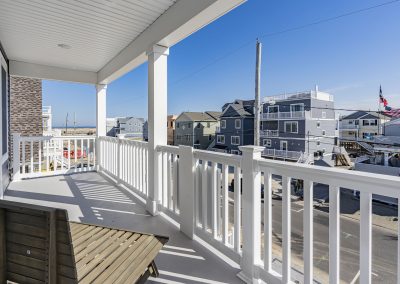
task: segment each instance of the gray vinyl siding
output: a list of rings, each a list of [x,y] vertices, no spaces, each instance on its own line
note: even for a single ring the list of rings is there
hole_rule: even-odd
[[[200,149],[207,149],[210,144],[212,143],[215,138],[215,130],[219,123],[218,121],[189,121],[176,119],[175,123],[174,144],[175,146],[182,145],[191,146]]]
[[[220,128],[220,132],[216,133],[216,135],[225,135],[225,142],[224,144],[216,142],[216,145],[223,145],[227,147],[227,152],[232,154],[232,151],[239,151],[239,147],[245,145],[254,145],[254,118],[242,117],[223,117],[219,118],[226,121],[226,128],[224,129]],[[231,136],[239,136],[240,138],[239,145],[233,145],[231,142]],[[236,130],[235,122],[238,118],[241,122],[241,128]]]
[[[319,152],[331,153],[333,149],[334,145],[337,141],[335,138],[336,132],[336,124],[334,108],[334,103],[330,101],[326,101],[308,98],[309,99],[277,101],[274,105],[279,107],[279,112],[290,112],[290,104],[304,104],[305,117],[301,119],[294,118],[282,119],[272,119],[261,121],[261,130],[279,130],[279,137],[261,137],[261,141],[260,145],[263,145],[263,141],[267,139],[271,140],[271,146],[265,148],[280,150],[281,148],[281,141],[288,141],[288,151],[297,151],[306,152],[310,151],[310,153]],[[285,132],[285,122],[297,122],[298,128],[296,133]],[[267,103],[263,105],[263,112],[267,114],[269,104]],[[324,111],[325,113],[325,118],[322,118]],[[319,121],[320,126],[316,127]],[[323,130],[325,131],[325,135],[323,135]],[[318,139],[320,145],[317,144]]]

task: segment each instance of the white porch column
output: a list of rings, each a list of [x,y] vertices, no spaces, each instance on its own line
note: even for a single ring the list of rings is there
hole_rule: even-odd
[[[97,84],[96,87],[96,136],[98,137],[102,136],[106,136],[106,93],[107,85]]]
[[[155,45],[149,49],[147,53],[148,57],[148,148],[148,196],[146,208],[152,215],[158,214],[157,206],[158,204],[162,178],[162,174],[161,155],[156,152],[157,145],[167,145],[167,57],[169,53],[169,49],[163,46]]]
[[[240,146],[239,148],[243,155],[241,166],[243,173],[242,198],[242,217],[243,223],[242,248],[241,271],[238,275],[238,277],[247,283],[255,283],[258,277],[255,266],[260,263],[260,259],[261,211],[261,172],[255,167],[254,159],[261,158],[261,152],[266,148],[257,146]]]

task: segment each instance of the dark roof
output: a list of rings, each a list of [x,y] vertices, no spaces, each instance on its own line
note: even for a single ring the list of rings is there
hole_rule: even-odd
[[[374,111],[357,111],[355,112],[343,117],[342,119],[361,119],[359,118],[368,119],[376,119],[382,117],[389,117],[383,113],[379,113]]]
[[[225,104],[222,108],[223,112],[221,116],[224,117],[233,117],[237,116],[244,117],[253,117],[254,115],[254,100],[235,100],[234,102]]]
[[[213,111],[209,111],[205,112],[182,112],[177,119],[178,121],[180,117],[184,115],[190,119],[192,121],[217,121],[219,117],[221,114],[221,112]]]

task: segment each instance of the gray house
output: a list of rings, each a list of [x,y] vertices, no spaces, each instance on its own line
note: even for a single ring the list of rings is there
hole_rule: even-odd
[[[206,112],[184,112],[180,114],[177,118],[175,122],[175,130],[174,145],[186,145],[191,146],[198,149],[207,149],[214,140],[216,131],[219,126],[219,118],[222,112],[212,111],[208,111]]]
[[[400,118],[397,118],[385,123],[384,122],[383,131],[385,136],[396,136],[400,137]]]
[[[320,92],[317,87],[316,90],[282,95],[264,98],[262,107],[261,122],[261,138],[260,145],[265,146],[264,156],[273,157],[280,157],[288,159],[298,160],[305,153],[308,155],[320,156],[332,153],[333,146],[337,144],[337,137],[336,130],[337,124],[335,116],[333,97],[329,93]]]
[[[147,131],[146,122],[144,118],[129,117],[120,117],[116,118],[107,118],[107,136],[112,136],[114,137],[123,134],[125,137],[139,139],[145,139],[147,136]]]
[[[216,141],[212,148],[215,151],[236,154],[241,154],[241,153],[238,147],[245,145],[254,145],[254,100],[235,100],[234,102],[225,104],[222,108],[222,114],[220,118],[220,126],[219,131],[216,132]]]

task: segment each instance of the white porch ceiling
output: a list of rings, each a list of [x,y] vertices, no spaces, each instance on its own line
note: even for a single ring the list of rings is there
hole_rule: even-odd
[[[145,52],[151,45],[160,44],[169,47],[230,10],[246,0],[0,0],[0,40],[11,62],[10,67],[11,74],[39,77],[46,79],[63,79],[64,73],[67,80],[91,83],[95,82],[108,83],[142,63],[146,60]],[[70,74],[76,70],[77,75]],[[59,45],[66,47],[62,49]]]
[[[175,0],[159,0],[155,1],[137,0],[83,0],[79,1],[71,0],[0,0],[0,38],[9,57],[13,60],[48,65],[65,68],[97,72],[102,67],[156,20],[163,13],[177,1]],[[69,45],[71,49],[63,49],[56,45],[63,44]]]

